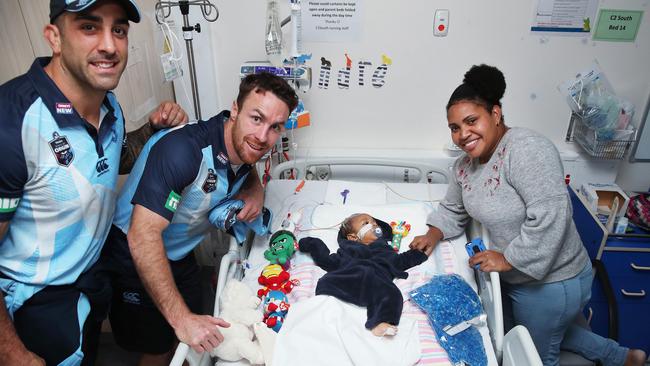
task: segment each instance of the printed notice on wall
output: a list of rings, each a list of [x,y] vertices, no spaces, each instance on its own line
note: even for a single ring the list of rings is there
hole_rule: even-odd
[[[544,32],[560,34],[589,34],[595,21],[598,0],[538,0],[531,27],[531,31],[536,32]]]
[[[362,7],[363,0],[332,1],[306,0],[302,0],[301,4],[302,12],[302,31],[303,41],[322,42],[345,42],[356,41],[360,40]]]
[[[631,42],[635,41],[636,37],[643,15],[643,11],[606,9],[600,9],[599,18],[593,38],[594,40],[612,41]]]

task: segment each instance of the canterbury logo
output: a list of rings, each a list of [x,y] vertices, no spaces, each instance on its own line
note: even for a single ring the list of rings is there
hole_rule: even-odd
[[[136,304],[140,304],[141,300],[140,297],[140,293],[136,292],[123,292],[123,301],[127,303]]]
[[[99,160],[96,165],[96,171],[101,174],[102,173],[109,169],[108,160],[107,158],[103,158]]]
[[[20,198],[0,198],[0,213],[4,213],[15,212],[17,208],[20,201]]]

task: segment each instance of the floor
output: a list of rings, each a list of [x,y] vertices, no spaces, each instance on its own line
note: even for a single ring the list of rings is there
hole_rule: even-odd
[[[108,332],[103,332],[100,338],[100,342],[96,366],[128,366],[137,365],[138,358],[136,353],[129,352],[124,350],[115,343],[112,336],[112,333]]]

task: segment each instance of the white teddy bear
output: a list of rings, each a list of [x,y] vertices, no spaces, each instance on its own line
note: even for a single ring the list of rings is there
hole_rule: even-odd
[[[217,347],[211,351],[211,355],[227,361],[237,361],[243,358],[247,359],[251,364],[264,364],[264,359],[261,347],[258,343],[253,341],[253,324],[263,321],[263,314],[259,308],[260,300],[249,287],[236,280],[230,280],[224,290],[221,302],[221,312],[219,316],[224,320],[230,323],[230,327],[224,328],[220,327],[220,331],[224,337],[224,341]]]

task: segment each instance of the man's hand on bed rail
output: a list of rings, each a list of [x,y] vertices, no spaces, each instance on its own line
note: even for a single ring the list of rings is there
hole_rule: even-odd
[[[428,256],[430,255],[435,247],[439,241],[443,239],[444,235],[438,228],[433,226],[429,226],[429,230],[424,235],[416,236],[410,244],[409,247],[412,249],[416,249],[424,252]]]
[[[227,327],[231,325],[224,320],[207,315],[201,315],[190,313],[186,313],[175,328],[175,332],[178,339],[182,342],[187,344],[198,353],[208,352],[219,345],[225,339],[217,327]]]
[[[252,170],[247,179],[244,185],[239,192],[234,198],[244,200],[244,206],[237,215],[237,220],[242,221],[253,221],[262,211],[264,200],[264,191],[256,171]]]

